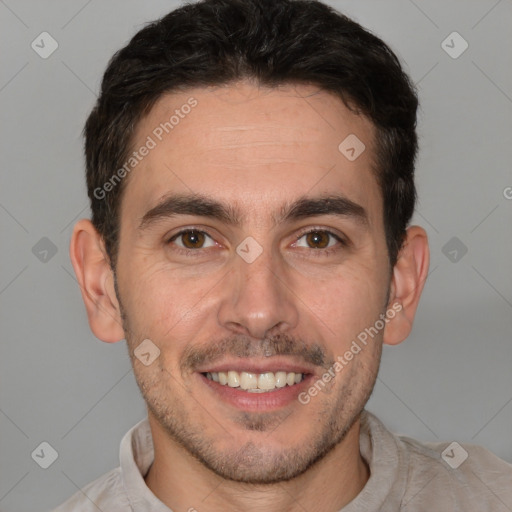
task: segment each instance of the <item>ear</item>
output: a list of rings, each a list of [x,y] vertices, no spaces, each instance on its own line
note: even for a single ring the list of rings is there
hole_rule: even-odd
[[[70,256],[80,288],[82,296],[87,312],[90,327],[95,336],[101,340],[109,343],[116,342],[124,338],[124,334],[119,304],[116,295],[114,285],[114,278],[104,246],[103,239],[89,220],[81,219],[74,227],[70,245]]]
[[[428,238],[424,229],[418,226],[412,226],[407,229],[405,240],[394,267],[390,288],[390,297],[388,305],[388,311],[392,310],[396,313],[386,325],[383,337],[383,344],[396,345],[405,340],[411,332],[415,315],[422,291],[428,274],[429,262],[429,255]]]

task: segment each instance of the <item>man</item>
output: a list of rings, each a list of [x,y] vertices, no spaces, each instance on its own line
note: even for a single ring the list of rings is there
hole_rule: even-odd
[[[284,0],[207,0],[178,9],[140,31],[111,61],[103,79],[101,95],[85,126],[85,151],[92,220],[80,220],[74,228],[70,251],[93,333],[104,342],[127,341],[135,376],[148,408],[148,418],[130,430],[121,442],[120,467],[93,482],[56,510],[117,511],[353,511],[512,510],[512,466],[480,447],[423,443],[391,434],[377,418],[364,410],[376,380],[383,343],[398,344],[409,335],[428,270],[429,254],[425,230],[409,224],[415,205],[416,95],[392,50],[362,27],[319,2]]]

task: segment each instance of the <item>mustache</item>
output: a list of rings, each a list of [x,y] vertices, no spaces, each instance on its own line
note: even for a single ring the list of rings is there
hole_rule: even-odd
[[[259,340],[245,336],[237,335],[206,345],[189,346],[184,352],[180,366],[182,371],[194,371],[199,367],[216,362],[226,356],[231,356],[243,358],[256,357],[269,357],[278,355],[287,356],[295,356],[312,365],[329,369],[334,363],[334,359],[328,358],[324,349],[317,343],[306,344],[303,340],[291,337],[285,334],[279,334],[274,336]]]

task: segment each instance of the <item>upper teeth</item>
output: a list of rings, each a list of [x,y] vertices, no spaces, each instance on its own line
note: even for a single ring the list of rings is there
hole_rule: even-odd
[[[303,374],[299,373],[280,371],[274,373],[270,372],[260,374],[245,372],[229,371],[227,372],[208,372],[206,375],[207,378],[223,385],[227,385],[234,388],[239,387],[244,390],[252,392],[259,392],[268,391],[288,385],[290,386],[301,382],[303,378]]]

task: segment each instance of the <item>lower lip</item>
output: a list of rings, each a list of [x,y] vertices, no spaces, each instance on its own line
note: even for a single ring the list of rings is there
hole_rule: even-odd
[[[222,385],[208,378],[202,374],[198,374],[201,380],[217,395],[225,402],[239,409],[247,411],[260,411],[258,412],[277,410],[298,401],[298,395],[308,387],[310,380],[314,377],[311,375],[305,376],[301,382],[292,386],[286,386],[272,391],[261,393],[253,393],[241,390],[240,388],[233,388],[227,385]]]

